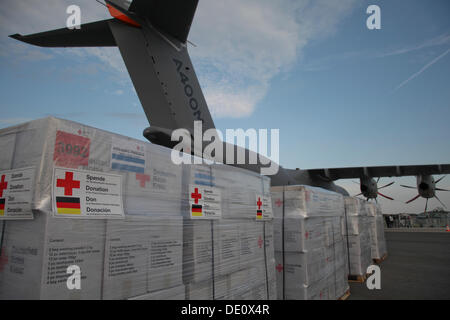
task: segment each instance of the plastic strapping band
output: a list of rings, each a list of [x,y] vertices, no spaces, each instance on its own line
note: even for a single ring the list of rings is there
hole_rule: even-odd
[[[283,205],[282,212],[282,249],[283,277],[283,300],[285,300],[286,299],[285,294],[285,188],[283,185],[282,194],[282,201]]]
[[[266,230],[265,221],[263,221],[263,236],[264,260],[265,268],[266,288],[266,296],[269,301],[269,289],[268,270],[267,262],[266,245]],[[264,180],[263,182],[264,177],[261,177],[261,185],[263,193],[263,196],[265,192],[264,187]]]
[[[104,286],[105,278],[104,276],[105,272],[105,268],[102,268],[101,282],[101,286],[100,293],[101,299],[104,299],[103,294],[104,296]],[[106,252],[107,248],[106,249],[107,243],[106,235],[107,233],[107,222],[105,221],[104,225],[103,225],[105,237],[105,241],[102,243],[104,244],[103,248],[103,252],[107,253]],[[106,257],[105,253],[103,256],[102,265],[104,265]]]
[[[333,222],[335,221],[332,221],[331,226],[332,230],[333,244],[333,259],[334,279],[335,286],[334,287],[335,294],[334,296],[336,299],[337,289],[337,285],[336,268],[336,262],[337,264],[336,255],[336,247],[334,235],[334,229]],[[333,217],[332,219],[334,219]]]
[[[2,230],[0,242],[0,257],[2,257],[3,251],[3,246],[4,238],[6,227],[6,222],[4,219],[2,222]],[[17,135],[14,140],[14,152],[12,157],[11,158],[10,168],[13,169],[13,164],[15,163],[15,159],[17,147]],[[17,134],[16,132],[15,134]]]
[[[266,245],[266,230],[265,221],[263,221],[263,244],[264,252],[265,270],[266,288],[267,293],[266,294],[268,301],[269,299],[269,289],[268,270],[267,262]]]
[[[212,290],[213,300],[215,300],[215,271],[214,273],[215,267],[215,261],[214,242],[214,220],[211,220],[211,235],[212,251],[211,249],[212,255],[212,272],[211,270],[212,276]],[[212,178],[212,167],[210,164],[209,169],[210,167],[210,175]],[[212,182],[211,185],[213,188]]]
[[[212,290],[213,300],[215,300],[215,275],[214,271],[215,267],[215,263],[214,256],[215,256],[214,249],[214,230],[213,232],[214,226],[214,222],[215,221],[211,220],[211,234],[212,252]]]
[[[4,238],[6,227],[6,222],[4,219],[2,222],[2,230],[0,242],[0,257],[2,257],[3,251],[3,246]],[[15,163],[15,159],[17,147],[17,135],[14,140],[14,152],[12,157],[11,158],[10,168],[13,169],[13,164]],[[47,129],[49,130],[48,127]],[[17,134],[16,132],[15,134]]]

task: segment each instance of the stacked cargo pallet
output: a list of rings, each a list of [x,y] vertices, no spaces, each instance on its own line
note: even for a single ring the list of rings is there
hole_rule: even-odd
[[[354,197],[344,197],[345,201],[345,218],[343,221],[342,231],[346,238],[349,258],[349,280],[364,281],[366,276],[367,268],[371,263],[371,247],[369,227],[369,219],[366,205],[367,201]]]
[[[184,272],[183,276],[187,294],[186,298],[191,300],[226,299],[258,300],[263,299],[276,299],[273,236],[273,230],[270,194],[270,180],[257,174],[237,168],[220,165],[190,165],[185,168],[184,186],[185,192],[183,199],[192,199],[200,189],[203,194],[221,194],[223,204],[221,218],[199,219],[186,218],[184,224],[185,229]],[[191,200],[188,204],[186,200],[182,207],[190,211],[194,210],[195,202]],[[258,211],[263,211],[266,216],[258,216]],[[203,202],[203,209],[208,205]],[[209,204],[212,209],[214,204]],[[212,212],[210,216],[216,214]]]
[[[344,214],[344,201],[342,195],[319,188],[304,186],[287,186],[283,187],[272,187],[272,196],[274,216],[275,251],[277,274],[278,299],[300,300],[321,299],[337,299],[345,294],[348,290],[347,273],[348,269],[347,264],[346,246],[341,231],[341,220]]]
[[[378,204],[366,202],[366,203],[369,220],[369,230],[371,242],[371,257],[374,262],[379,263],[386,259],[387,255],[387,249],[384,231],[384,219],[382,213],[381,206]]]
[[[223,294],[200,296],[204,298],[231,298],[243,296],[257,297],[255,285],[265,286],[260,298],[269,298],[270,276],[268,270],[274,269],[274,257],[270,255],[271,219],[257,221],[256,198],[245,203],[245,210],[254,212],[253,219],[246,217],[243,224],[238,208],[231,217],[232,205],[228,201],[231,191],[221,179],[219,174],[215,175],[217,188],[222,195],[209,203],[203,202],[203,210],[196,209],[196,218],[211,212],[221,213],[213,220],[192,220],[193,206],[187,203],[191,193],[187,189],[197,186],[198,175],[190,176],[191,167],[172,164],[171,151],[165,148],[65,120],[47,118],[0,130],[0,176],[4,182],[0,197],[5,209],[0,216],[1,235],[0,272],[0,299],[182,299],[195,297],[189,277],[193,265],[197,267],[197,275],[213,281],[213,290],[239,287],[238,291],[228,290]],[[243,196],[254,197],[268,187],[267,179],[249,172],[248,179],[253,191],[245,193],[250,187],[246,185],[240,191]],[[205,229],[195,233],[190,227],[196,223],[208,225],[210,238],[197,246],[197,239],[207,236]],[[228,238],[227,228],[244,232],[237,245]],[[235,171],[227,166],[216,166],[223,176],[232,175]],[[238,269],[226,271],[227,267],[235,266],[234,254],[239,260]],[[77,272],[81,272],[80,288],[77,287]],[[229,217],[240,221],[224,223]],[[252,255],[247,260],[241,259],[245,254]],[[204,194],[202,201],[212,197]],[[203,169],[213,170],[205,165]]]

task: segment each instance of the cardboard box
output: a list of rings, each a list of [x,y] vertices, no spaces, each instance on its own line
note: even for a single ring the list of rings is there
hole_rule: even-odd
[[[176,287],[155,291],[139,296],[128,299],[130,300],[185,300],[186,296],[185,288],[184,284]]]
[[[145,217],[127,216],[126,220],[120,221],[114,220],[107,221],[105,256],[105,267],[103,286],[103,299],[125,299],[151,292],[180,285],[182,281],[182,218],[173,216],[165,217],[155,217],[151,216]]]
[[[210,279],[197,282],[191,282],[186,285],[186,300],[230,300],[228,283],[226,277],[215,276],[214,282]]]
[[[338,283],[347,280],[347,275],[336,272],[346,266],[347,252],[342,234],[342,220],[344,216],[344,200],[342,195],[318,188],[305,186],[272,187],[272,199],[274,210],[274,229],[275,245],[276,275],[278,294],[278,299],[334,299],[338,291],[343,286]]]
[[[213,221],[205,220],[196,220],[184,219],[183,240],[183,281],[185,284],[190,283],[195,283],[197,284],[205,280],[209,280],[212,278],[214,265],[219,261],[218,241],[213,242],[214,232]],[[198,289],[202,292],[203,289]]]
[[[296,282],[308,285],[318,281],[326,277],[332,270],[326,260],[327,258],[325,248],[318,248],[308,252],[285,252],[284,258],[282,252],[275,252],[276,259],[283,267],[283,272],[285,273],[285,277],[291,279]]]
[[[350,263],[349,271],[350,275],[365,275],[367,271],[367,267],[372,263],[371,255],[371,251],[370,238],[368,233],[364,233],[357,235],[348,235],[348,252]]]
[[[280,277],[277,277],[278,299],[291,300],[329,300],[329,287],[326,278],[314,283],[310,285],[306,285],[299,283],[294,282],[292,285],[285,287],[285,291],[283,293],[283,287],[280,283]],[[288,276],[285,281],[294,281],[296,280]]]
[[[208,281],[213,283],[212,297],[230,299],[229,275],[243,269],[264,266],[265,273],[258,272],[254,282],[267,287],[268,283],[274,283],[273,268],[274,264],[272,223],[256,221],[256,203],[258,194],[265,195],[269,193],[270,179],[248,171],[223,165],[176,166],[169,160],[171,151],[165,148],[69,121],[52,118],[45,118],[11,128],[0,130],[0,146],[9,153],[0,155],[0,168],[13,169],[34,166],[36,170],[32,208],[38,212],[47,212],[31,221],[6,221],[5,244],[9,262],[0,273],[0,296],[5,292],[10,284],[17,283],[13,290],[8,291],[8,296],[19,298],[53,298],[122,299],[141,296],[186,284],[186,291],[193,297],[208,296]],[[55,219],[49,213],[52,209],[52,181],[54,167],[60,167],[121,175],[125,220],[89,220]],[[188,188],[190,184],[217,186],[222,192],[221,208],[224,216],[218,221],[190,221]],[[80,263],[82,268],[82,290],[61,294],[64,264],[71,259]],[[260,290],[250,287],[239,295],[257,297]],[[48,268],[49,283],[43,283],[44,273]],[[26,281],[22,281],[20,274],[26,274]],[[61,253],[69,253],[70,259]]]
[[[320,188],[298,185],[296,186],[272,187],[271,189],[274,212],[274,217],[283,217],[283,209],[284,211],[284,218],[298,217],[301,216],[306,217],[311,216],[315,217],[324,216],[336,216],[337,211],[338,212],[343,214],[344,208],[344,201],[342,195]]]
[[[14,221],[7,221],[4,236],[4,246],[7,263],[3,266],[3,270],[0,274],[1,281],[0,292],[0,299],[100,299],[103,266],[104,248],[105,220],[76,220],[52,218],[47,212],[34,212],[34,220]],[[72,265],[80,266],[81,273],[81,290],[69,290],[67,286],[68,277],[67,268]]]
[[[54,166],[86,170],[96,172],[107,172],[122,176],[124,211],[133,214],[172,214],[179,215],[180,208],[182,168],[169,161],[171,152],[169,149],[70,121],[50,117],[29,122],[13,127],[0,130],[0,145],[8,152],[0,156],[0,169],[15,169],[29,167],[36,167],[36,172],[33,209],[51,212],[51,193],[53,170]],[[152,201],[153,206],[148,206],[148,201]],[[118,160],[122,165],[116,166]]]

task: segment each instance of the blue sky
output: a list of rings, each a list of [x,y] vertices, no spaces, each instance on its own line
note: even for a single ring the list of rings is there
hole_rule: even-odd
[[[309,168],[409,164],[450,163],[450,18],[450,2],[445,0],[376,1],[334,0],[284,0],[276,1],[236,0],[224,2],[201,0],[189,38],[197,47],[189,46],[191,56],[217,127],[222,130],[229,128],[280,128],[280,163],[287,168]],[[93,0],[4,0],[0,12],[0,45],[1,127],[51,115],[72,120],[140,139],[143,130],[148,124],[117,49],[43,49],[20,44],[5,36],[16,32],[26,34],[65,26],[66,15],[65,10],[70,3],[81,6],[83,23],[109,17],[104,7]],[[396,184],[385,191],[398,200],[393,202],[381,201],[385,211],[417,212],[423,209],[425,200],[420,198],[408,206],[402,203],[416,195],[415,191],[396,187],[400,183],[415,185],[415,178],[395,178]],[[381,7],[381,30],[367,30],[366,25],[366,7],[375,3]],[[342,184],[353,194],[358,193],[358,185],[342,180]],[[439,197],[450,207],[450,196],[440,192]],[[449,188],[450,182],[444,179],[439,186]],[[431,208],[438,205],[437,200],[431,200]],[[386,177],[380,183],[392,181]]]

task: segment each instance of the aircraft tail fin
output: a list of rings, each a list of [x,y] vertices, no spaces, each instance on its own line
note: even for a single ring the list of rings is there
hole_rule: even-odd
[[[108,23],[114,18],[91,23],[83,24],[80,29],[73,29],[63,28],[55,30],[33,34],[24,36],[19,34],[10,35],[11,38],[30,44],[43,47],[112,47],[116,46],[116,43]]]
[[[198,4],[198,0],[167,0],[163,1],[155,0],[105,0],[107,6],[112,16],[129,24],[136,26],[149,24],[163,34],[170,36],[182,43],[186,43],[190,29],[195,13]]]
[[[194,131],[194,121],[202,121],[202,131],[215,127],[189,56],[186,44],[188,35],[198,2],[198,0],[168,0],[164,1],[150,0],[104,0],[114,19],[105,20],[81,25],[80,29],[71,29],[65,28],[24,36],[17,34],[9,36],[17,40],[43,47],[96,47],[117,46],[122,56],[146,115],[153,129],[147,132],[146,137],[153,142],[171,146],[170,134],[174,129],[185,128],[193,135]]]

